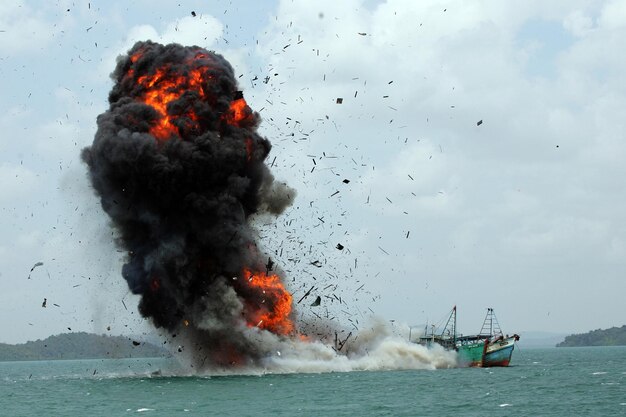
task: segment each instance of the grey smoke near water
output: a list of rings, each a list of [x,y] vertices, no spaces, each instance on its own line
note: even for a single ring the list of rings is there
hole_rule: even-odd
[[[114,84],[109,96],[110,108],[97,118],[98,129],[92,145],[82,151],[83,161],[87,164],[92,185],[119,236],[118,245],[129,253],[121,272],[132,292],[141,296],[138,310],[157,326],[173,334],[184,333],[194,350],[201,351],[202,363],[239,364],[254,362],[265,352],[248,336],[250,326],[257,332],[268,331],[288,338],[293,332],[291,299],[276,274],[267,270],[247,218],[261,211],[279,215],[292,202],[296,192],[284,184],[276,183],[264,162],[271,149],[270,141],[258,134],[259,115],[249,108],[238,88],[232,67],[222,56],[196,46],[164,45],[147,41],[136,43],[126,55],[120,56],[112,76]],[[278,284],[265,289],[266,271]]]
[[[369,325],[348,342],[339,353],[334,347],[314,340],[307,341],[296,338],[281,338],[269,332],[258,332],[250,328],[246,330],[249,338],[265,348],[265,356],[252,366],[224,369],[207,369],[208,374],[268,374],[342,372],[360,371],[415,370],[429,370],[458,367],[456,352],[447,350],[437,344],[429,348],[409,341],[398,333],[398,326],[393,326],[381,319],[372,319]],[[186,375],[190,372],[195,373],[194,369],[187,368],[171,373],[175,375]],[[402,333],[407,333],[408,327],[401,329]]]
[[[393,370],[412,369],[431,369],[449,368],[458,366],[456,352],[444,350],[441,346],[437,345],[430,348],[411,342],[395,333],[390,324],[380,319],[372,319],[371,324],[358,334],[352,342],[348,342],[345,347],[345,352],[338,354],[328,346],[318,342],[306,343],[299,341],[293,341],[290,346],[281,351],[277,351],[263,362],[268,371],[280,373],[308,372],[336,372]],[[279,342],[284,346],[287,342]]]

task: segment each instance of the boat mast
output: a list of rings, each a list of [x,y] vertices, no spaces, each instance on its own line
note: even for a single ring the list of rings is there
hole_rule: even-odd
[[[445,326],[442,331],[441,336],[441,337],[445,337],[446,335],[446,331],[450,331],[449,326],[453,327],[451,328],[453,340],[456,340],[456,306],[454,306],[447,321]]]
[[[456,344],[456,320],[457,322],[456,313],[456,304],[453,308],[454,316],[453,333],[453,342],[455,346]]]
[[[503,334],[497,319],[494,312],[493,308],[488,308],[487,314],[483,323],[483,325],[479,334],[481,336],[486,336],[490,337],[497,336],[502,336]]]

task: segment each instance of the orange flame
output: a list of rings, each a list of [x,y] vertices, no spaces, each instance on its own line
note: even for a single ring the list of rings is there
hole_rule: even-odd
[[[231,102],[229,112],[226,117],[226,121],[231,125],[239,126],[247,119],[248,119],[252,112],[250,108],[243,97],[235,100]]]
[[[139,76],[136,81],[143,89],[143,93],[138,97],[141,101],[156,110],[160,117],[156,123],[150,128],[150,133],[158,139],[165,140],[173,136],[181,136],[176,123],[184,124],[191,128],[197,127],[198,117],[192,109],[183,114],[173,115],[168,112],[168,105],[182,97],[186,92],[194,92],[202,99],[206,98],[203,86],[211,76],[207,74],[208,66],[199,64],[194,68],[192,64],[195,60],[207,58],[202,54],[197,54],[188,61],[189,68],[183,73],[177,73],[168,65],[158,68],[154,73]],[[131,64],[135,64],[141,57],[143,53],[140,51],[130,57]],[[135,73],[134,69],[130,68],[125,77],[133,77]]]
[[[192,108],[188,109],[182,114],[170,114],[169,105],[182,97],[186,93],[196,93],[200,99],[207,100],[206,93],[207,82],[213,78],[209,71],[206,54],[198,52],[193,56],[188,58],[184,70],[178,71],[169,64],[165,64],[152,73],[138,76],[135,82],[143,88],[138,100],[152,107],[160,116],[149,131],[156,138],[160,140],[166,140],[174,136],[180,136],[179,127],[183,126],[190,129],[198,129],[198,116]],[[233,100],[222,118],[228,125],[240,127],[251,117],[252,111],[242,96]],[[139,51],[129,57],[131,64],[125,75],[126,79],[136,77],[135,65],[142,58],[144,51]]]
[[[275,334],[286,335],[293,333],[294,329],[294,324],[290,318],[292,307],[292,296],[285,288],[278,275],[274,274],[268,275],[264,272],[258,272],[254,273],[246,268],[243,273],[248,282],[248,286],[261,290],[265,297],[263,301],[260,305],[248,306],[247,311],[247,318],[248,326],[253,327],[258,327],[270,331]]]

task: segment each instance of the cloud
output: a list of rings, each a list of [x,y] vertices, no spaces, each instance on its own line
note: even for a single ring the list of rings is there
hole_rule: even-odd
[[[7,205],[26,197],[30,197],[31,193],[36,189],[40,182],[35,171],[29,169],[21,165],[5,162],[0,165],[0,203]]]
[[[111,52],[106,53],[101,61],[99,74],[99,78],[106,78],[114,69],[117,56],[124,54],[138,41],[150,40],[164,44],[171,43],[177,43],[188,46],[195,45],[205,48],[210,49],[224,33],[224,26],[219,20],[211,15],[198,12],[195,16],[188,16],[173,19],[160,30],[149,24],[143,24],[134,26],[129,29],[127,35],[115,46]],[[220,52],[240,71],[245,70],[246,66],[245,53],[245,49],[236,48]]]
[[[592,270],[593,258],[616,261],[623,250],[626,199],[623,195],[626,124],[619,112],[626,107],[624,80],[626,57],[614,52],[623,49],[625,2],[531,2],[513,5],[496,2],[420,2],[391,0],[369,7],[362,1],[352,0],[337,5],[332,2],[307,3],[283,1],[260,41],[257,53],[267,61],[268,82],[255,84],[254,94],[265,99],[263,129],[279,149],[278,158],[298,190],[302,206],[309,202],[326,216],[346,212],[353,228],[344,231],[367,230],[367,238],[352,239],[351,250],[376,259],[374,268],[384,275],[413,276],[426,270],[432,282],[441,279],[439,290],[454,294],[452,276],[467,273],[462,267],[480,270],[480,283],[491,282],[509,262],[529,285],[557,291],[565,279],[554,263],[581,274]],[[378,285],[387,297],[413,291],[416,284],[399,278],[395,286]],[[507,296],[505,289],[491,288],[491,297]],[[343,227],[335,227],[328,237],[344,234]],[[339,186],[344,176],[352,181],[349,185]],[[391,255],[381,256],[380,246]],[[419,243],[420,258],[414,254]]]
[[[377,190],[371,198],[371,210],[385,210],[388,215],[401,215],[405,210],[414,213],[419,212],[421,216],[445,217],[453,214],[456,201],[455,189],[460,182],[454,172],[457,168],[455,158],[442,152],[444,151],[427,139],[405,145],[399,153],[395,154],[395,159],[377,170],[370,172],[362,178],[362,192],[369,190]]]
[[[593,28],[593,19],[582,10],[575,10],[566,16],[563,22],[563,27],[567,30],[573,35],[577,37],[583,37],[590,33]]]
[[[199,15],[195,17],[191,16],[186,16],[168,24],[159,39],[163,43],[178,43],[184,45],[197,45],[201,46],[213,44],[223,32],[223,26],[221,22],[211,15]]]
[[[626,1],[622,0],[611,0],[606,2],[604,7],[603,7],[598,21],[601,28],[611,30],[626,28]]]
[[[220,37],[223,32],[223,27],[222,23],[211,15],[197,15],[196,17],[188,16],[176,19],[166,24],[161,32],[151,25],[144,24],[132,27],[129,31],[123,43],[116,48],[118,54],[124,53],[134,45],[138,41],[150,40],[162,43],[178,43],[184,45],[196,45],[204,47],[210,46]]]
[[[28,52],[33,50],[42,48],[52,40],[51,33],[57,33],[62,30],[62,26],[68,23],[67,19],[62,18],[55,22],[50,20],[42,11],[34,9],[28,5],[26,1],[21,0],[3,2],[0,6],[0,52],[9,53],[13,53]]]

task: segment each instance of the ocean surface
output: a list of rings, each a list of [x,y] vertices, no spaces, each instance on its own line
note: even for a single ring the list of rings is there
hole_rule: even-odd
[[[0,416],[124,416],[131,415],[166,416],[486,416],[626,416],[626,347],[581,348],[515,349],[511,367],[392,371],[375,371],[242,375],[168,376],[176,373],[177,364],[170,359],[82,360],[73,361],[0,362]],[[161,376],[151,374],[160,370]]]

